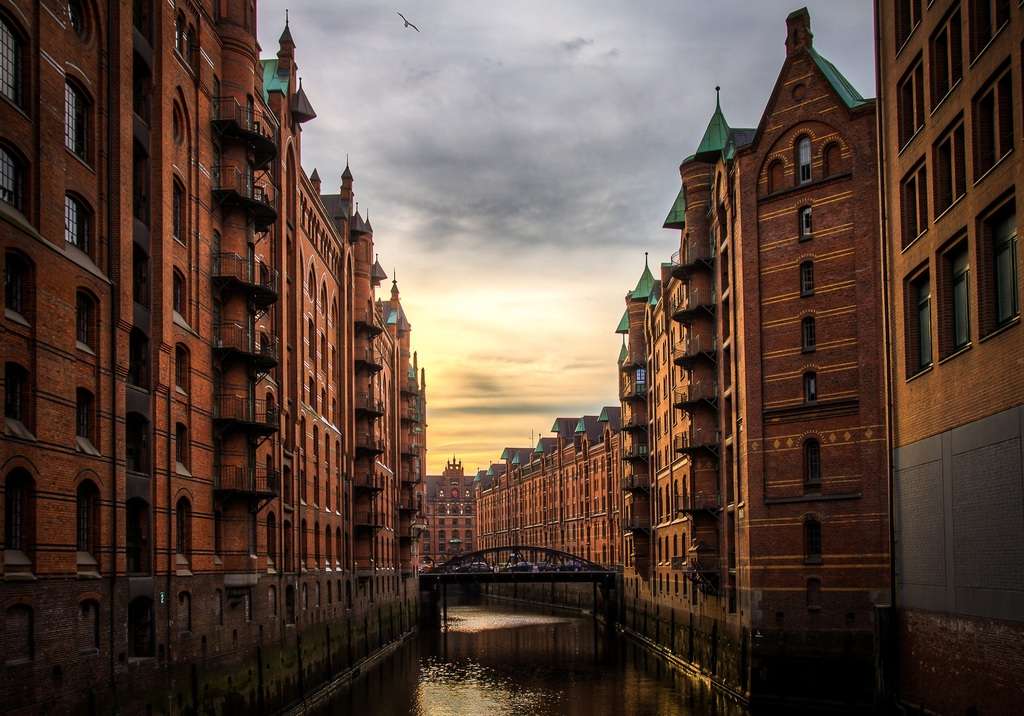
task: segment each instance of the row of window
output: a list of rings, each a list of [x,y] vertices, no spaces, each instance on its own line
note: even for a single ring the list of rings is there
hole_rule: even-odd
[[[1010,67],[1007,63],[975,98],[972,104],[973,144],[968,152],[963,115],[958,116],[931,147],[931,167],[933,174],[931,193],[929,197],[927,161],[925,156],[905,175],[900,184],[901,246],[906,248],[928,229],[929,221],[929,198],[931,199],[931,216],[934,221],[966,193],[968,186],[968,157],[972,162],[974,182],[979,180],[1014,148],[1013,109],[1013,92]],[[914,133],[923,125],[923,117],[910,127]],[[913,100],[916,105],[924,102],[916,95]]]
[[[928,41],[930,54],[939,71],[949,71],[953,76],[946,78],[948,88],[958,79],[963,66],[963,32],[962,3],[956,2],[938,24]],[[986,48],[999,31],[1008,24],[1010,16],[1010,0],[967,0],[968,33],[968,62],[973,62]],[[922,0],[895,0],[895,47],[898,52],[922,22]],[[933,0],[928,0],[929,9]],[[937,96],[940,100],[944,93]]]
[[[1009,324],[1019,316],[1018,236],[1014,201],[1010,200],[983,217],[978,226],[978,239],[975,243],[976,276],[972,287],[970,246],[965,235],[943,248],[936,257],[935,270],[927,266],[913,273],[905,282],[904,291],[906,298],[905,314],[907,374],[913,375],[930,367],[937,358],[945,358],[967,347],[972,339],[971,303],[977,302],[981,325],[980,335],[987,335]]]

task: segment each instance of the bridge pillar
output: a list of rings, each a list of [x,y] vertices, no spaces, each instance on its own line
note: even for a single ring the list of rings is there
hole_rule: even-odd
[[[430,583],[425,585],[421,583],[419,606],[420,604],[420,619],[423,624],[433,626],[439,624],[440,600],[440,595],[436,583]]]

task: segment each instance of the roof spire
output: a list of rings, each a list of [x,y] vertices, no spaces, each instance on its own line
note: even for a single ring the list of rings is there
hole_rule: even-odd
[[[286,8],[286,22],[285,27],[279,39],[279,45],[281,46],[281,50],[285,50],[287,45],[291,47],[288,49],[294,49],[295,45],[290,32],[288,12]]]
[[[645,260],[645,268],[648,268],[648,251],[646,251],[644,252]]]

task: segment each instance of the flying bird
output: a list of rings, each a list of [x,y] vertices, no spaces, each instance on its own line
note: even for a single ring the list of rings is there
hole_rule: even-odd
[[[419,28],[415,25],[406,19],[404,15],[400,12],[396,11],[396,13],[401,17],[404,22],[404,28],[411,28],[419,32],[420,32]]]

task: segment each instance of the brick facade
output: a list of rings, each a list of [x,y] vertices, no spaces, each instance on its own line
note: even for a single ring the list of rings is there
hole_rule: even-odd
[[[425,482],[426,495],[423,512],[426,527],[420,536],[421,553],[424,564],[439,564],[456,555],[472,552],[479,548],[474,498],[474,477],[465,475],[462,462],[454,459],[448,461],[442,475],[427,475]]]
[[[910,1],[876,4],[878,35],[876,45],[881,106],[880,141],[887,312],[892,410],[891,422],[897,623],[900,656],[896,684],[901,701],[940,713],[1000,713],[1010,711],[1024,699],[1020,682],[1021,658],[1006,646],[1024,637],[1024,551],[1016,547],[1024,541],[1024,457],[1024,375],[1021,370],[1022,329],[1020,325],[1024,255],[1020,252],[1017,204],[1024,178],[1021,139],[1024,135],[1022,43],[1024,16],[1020,2]]]
[[[4,501],[0,601],[7,663],[0,686],[8,710],[120,708],[128,711],[282,705],[407,627],[415,611],[416,519],[425,445],[423,376],[410,349],[411,330],[395,284],[388,300],[374,292],[384,275],[375,259],[372,226],[355,211],[352,173],[346,169],[338,195],[321,194],[320,177],[302,170],[301,129],[316,114],[297,79],[296,47],[287,24],[274,57],[260,60],[254,2],[163,3],[13,2],[0,6],[1,29],[13,39],[17,80],[0,97],[0,147],[7,176],[0,215],[6,282],[3,340],[5,422],[0,447]]]

